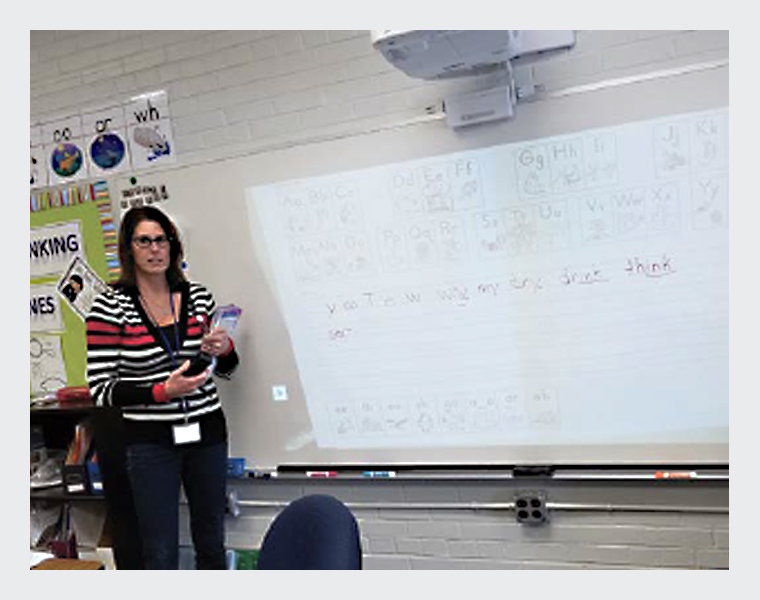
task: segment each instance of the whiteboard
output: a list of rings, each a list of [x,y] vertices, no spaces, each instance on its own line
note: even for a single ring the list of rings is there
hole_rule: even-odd
[[[509,125],[456,135],[436,123],[310,144],[157,174],[154,181],[166,183],[173,199],[166,206],[182,229],[192,278],[207,283],[221,303],[234,302],[245,310],[235,340],[243,361],[233,381],[219,383],[230,432],[230,453],[261,469],[287,465],[439,465],[728,463],[728,93],[714,83],[727,80],[727,70],[638,85],[642,102],[629,103],[631,89],[610,90],[523,108]]]
[[[452,447],[481,445],[636,444],[673,441],[716,444],[728,440],[727,111],[683,115],[321,177],[249,189],[252,237],[264,235],[318,447],[332,448]]]

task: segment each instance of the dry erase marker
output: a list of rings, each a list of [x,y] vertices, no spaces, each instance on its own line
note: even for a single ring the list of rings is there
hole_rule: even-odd
[[[307,477],[314,478],[328,478],[337,477],[337,472],[333,471],[307,471],[306,473]]]
[[[363,474],[364,477],[373,478],[392,478],[396,476],[396,471],[364,471]]]
[[[265,479],[276,478],[278,475],[277,471],[248,471],[248,477],[256,479]]]
[[[660,471],[655,473],[654,477],[657,479],[691,479],[697,477],[697,473],[692,471],[690,472],[664,472]]]

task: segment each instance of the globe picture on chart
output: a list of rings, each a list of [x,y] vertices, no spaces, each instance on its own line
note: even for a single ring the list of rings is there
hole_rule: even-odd
[[[106,133],[100,135],[94,139],[90,146],[90,155],[94,163],[102,169],[111,169],[117,166],[123,159],[125,155],[125,145],[121,138],[117,135],[112,133]]]
[[[81,167],[83,162],[83,155],[78,146],[70,143],[61,143],[55,147],[52,153],[51,162],[53,170],[61,177],[70,177],[77,173]]]

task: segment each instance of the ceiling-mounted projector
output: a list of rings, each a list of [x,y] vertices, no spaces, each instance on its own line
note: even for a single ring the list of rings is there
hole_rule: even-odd
[[[575,42],[575,33],[571,30],[372,30],[372,44],[394,66],[412,77],[426,79],[442,79],[472,75],[486,72],[495,66],[525,55],[572,47]]]

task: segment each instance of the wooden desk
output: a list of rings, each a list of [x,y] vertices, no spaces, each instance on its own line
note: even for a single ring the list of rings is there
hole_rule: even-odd
[[[60,558],[49,558],[30,568],[33,570],[105,570],[104,564],[98,561]]]

